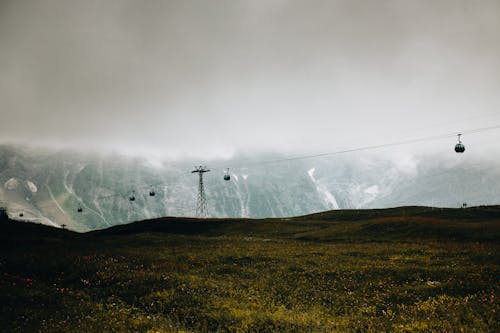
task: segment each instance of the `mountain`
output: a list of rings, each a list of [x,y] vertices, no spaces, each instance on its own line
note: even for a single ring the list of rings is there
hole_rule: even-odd
[[[301,160],[279,161],[283,156],[272,154],[258,154],[225,160],[207,161],[210,172],[203,174],[210,217],[246,217],[255,218],[296,216],[340,208],[379,208],[409,205],[420,205],[446,207],[459,207],[464,201],[469,205],[487,205],[500,203],[500,166],[498,162],[463,158],[465,156],[444,156],[408,155],[390,158],[379,154],[357,153]],[[199,175],[190,173],[199,161],[152,163],[146,159],[129,157],[116,154],[103,154],[31,148],[3,144],[0,148],[0,206],[5,206],[11,218],[57,226],[64,225],[73,230],[84,231],[99,229],[128,222],[165,216],[195,216]],[[223,181],[225,167],[230,167],[231,181]],[[148,195],[151,188],[155,191],[155,196]],[[135,201],[128,200],[131,194],[135,197]],[[76,211],[81,206],[82,212]]]

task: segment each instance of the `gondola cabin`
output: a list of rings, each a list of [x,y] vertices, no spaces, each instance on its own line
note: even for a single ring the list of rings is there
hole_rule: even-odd
[[[458,134],[458,142],[455,146],[455,148],[454,148],[456,153],[463,153],[465,151],[465,147],[462,143],[460,138],[461,136],[461,134]]]
[[[231,178],[229,174],[229,169],[228,167],[225,171],[225,173],[223,177],[223,178],[225,181],[229,181]]]
[[[465,150],[465,148],[463,144],[459,143],[455,145],[455,152],[459,153],[463,153]]]

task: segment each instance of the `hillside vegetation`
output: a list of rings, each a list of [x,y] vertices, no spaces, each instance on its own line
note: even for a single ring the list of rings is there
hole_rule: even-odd
[[[381,210],[340,210],[287,219],[210,219],[164,218],[133,223],[82,234],[35,224],[12,221],[0,213],[0,303],[0,326],[4,332],[40,331],[45,332],[177,332],[181,331],[206,332],[262,331],[303,332],[430,332],[499,332],[499,256],[500,205],[462,209],[439,209],[423,207],[405,207]]]

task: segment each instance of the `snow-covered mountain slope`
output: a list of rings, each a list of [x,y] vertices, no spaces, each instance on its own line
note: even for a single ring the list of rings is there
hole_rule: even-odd
[[[346,155],[273,164],[246,163],[237,159],[229,161],[211,161],[208,165],[212,171],[204,175],[209,215],[215,217],[281,217],[302,215],[326,210],[348,208],[379,208],[406,205],[425,205],[456,207],[465,202],[469,205],[500,204],[500,165],[494,162],[478,162],[454,157],[444,160],[440,156],[413,157],[409,160],[384,158],[371,154]],[[0,146],[0,206],[5,206],[12,218],[58,226],[64,224],[71,229],[82,231],[104,228],[112,225],[161,216],[195,216],[198,176],[190,172],[197,163],[190,161],[153,165],[144,159],[119,156],[31,149],[11,146]],[[230,169],[231,181],[223,181],[224,168],[239,165]],[[249,156],[245,160],[258,161],[266,159],[262,156]],[[133,193],[136,199],[133,203],[127,198]],[[151,188],[155,190],[156,196],[148,195]],[[79,206],[83,212],[76,211]]]

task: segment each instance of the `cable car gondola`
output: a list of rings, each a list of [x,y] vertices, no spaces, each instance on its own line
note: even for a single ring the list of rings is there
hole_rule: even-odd
[[[83,211],[82,207],[79,205],[77,209],[77,212],[80,213]]]
[[[462,134],[458,134],[458,142],[455,146],[455,148],[454,148],[456,153],[463,153],[465,151],[465,147],[462,143],[460,138]]]
[[[223,177],[223,178],[225,181],[229,181],[230,180],[229,169],[230,168],[227,168]]]
[[[135,201],[135,198],[134,191],[132,191],[130,197],[129,195],[129,199],[131,202]]]
[[[149,196],[153,197],[153,195],[154,197],[156,193],[155,192],[153,186],[151,186],[151,188],[149,192]]]

